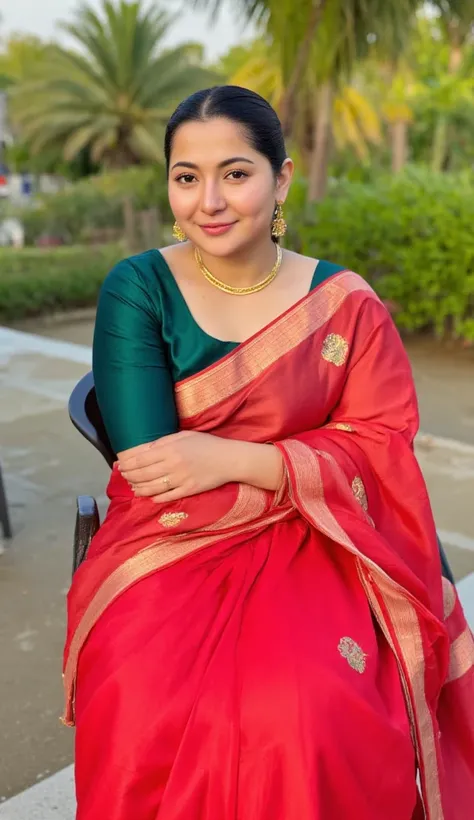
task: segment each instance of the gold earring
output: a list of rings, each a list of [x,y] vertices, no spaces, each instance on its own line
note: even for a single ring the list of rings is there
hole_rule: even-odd
[[[284,218],[282,203],[281,202],[277,202],[274,213],[274,216],[272,222],[271,231],[273,238],[280,238],[284,236],[287,230],[287,224]]]
[[[187,236],[179,225],[177,221],[175,221],[172,232],[173,236],[177,241],[182,242],[186,241],[187,240]]]

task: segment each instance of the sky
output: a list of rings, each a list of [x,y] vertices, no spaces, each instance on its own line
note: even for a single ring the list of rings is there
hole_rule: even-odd
[[[198,41],[205,44],[207,58],[212,59],[226,52],[229,47],[245,39],[249,34],[236,14],[231,12],[232,0],[227,0],[217,21],[211,26],[207,15],[193,11],[180,12],[178,21],[174,28],[168,41],[169,46],[190,40]],[[3,39],[13,32],[32,33],[44,38],[57,38],[65,42],[64,37],[55,31],[55,23],[60,19],[67,19],[78,5],[78,0],[0,0],[0,32]],[[179,10],[185,4],[180,0],[164,0],[163,5],[168,10]],[[87,0],[88,5],[99,10],[101,6],[101,0]]]

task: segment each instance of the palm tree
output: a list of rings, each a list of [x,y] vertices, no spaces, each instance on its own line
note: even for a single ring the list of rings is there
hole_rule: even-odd
[[[474,22],[474,0],[433,0],[432,4],[438,12],[440,23],[443,29],[450,48],[449,65],[449,71],[454,74],[460,66],[463,58],[463,50],[466,44],[470,41],[472,42]]]
[[[386,53],[399,54],[405,45],[415,11],[422,5],[422,0],[321,0],[302,0],[296,4],[288,0],[240,0],[239,7],[248,20],[256,20],[263,30],[270,34],[280,61],[286,93],[282,101],[282,116],[287,133],[289,122],[293,127],[293,118],[288,115],[297,109],[301,89],[314,88],[312,118],[313,148],[310,166],[309,197],[311,201],[321,199],[327,190],[328,168],[332,136],[332,113],[337,85],[342,80],[346,82],[351,76],[356,62],[368,54],[371,41],[375,38]],[[208,8],[214,16],[222,4],[222,0],[190,0],[195,7]]]
[[[214,80],[214,75],[203,69],[200,61],[202,50],[194,43],[167,50],[162,44],[176,18],[153,7],[145,9],[141,1],[103,0],[101,10],[97,13],[85,3],[79,8],[72,22],[62,24],[62,28],[77,44],[78,50],[57,47],[49,50],[39,79],[21,84],[12,95],[13,117],[34,151],[39,152],[52,146],[62,145],[64,158],[70,160],[87,147],[91,152],[92,160],[117,168],[143,161],[162,161],[162,143],[165,124],[174,107],[183,97]]]
[[[261,36],[246,46],[235,46],[220,62],[218,68],[229,83],[243,86],[252,89],[267,99],[280,114],[285,95],[282,71],[277,52],[270,38]],[[362,162],[367,162],[369,154],[369,145],[380,145],[382,138],[380,124],[376,111],[367,98],[355,84],[342,84],[335,95],[331,112],[331,123],[336,145],[339,149],[352,148]],[[308,117],[311,113],[314,92],[309,86],[298,94],[298,121],[294,125],[293,136],[302,154],[306,159],[310,159],[310,152],[308,148]]]
[[[473,44],[474,18],[474,0],[434,0],[433,4],[438,11],[441,30],[449,47],[449,53],[447,75],[442,78],[438,89],[439,113],[436,124],[433,142],[432,168],[439,171],[443,168],[447,153],[449,138],[450,121],[454,112],[472,92],[472,57],[470,53],[466,54],[466,47]]]
[[[333,135],[329,113],[334,103],[334,98],[341,81],[347,83],[359,63],[367,58],[375,42],[379,51],[384,53],[386,58],[402,52],[408,42],[415,12],[420,4],[420,0],[395,0],[391,2],[384,0],[339,0],[328,5],[316,39],[310,68],[319,91],[315,101],[313,117],[314,147],[309,179],[309,201],[317,201],[323,198],[326,192],[328,180],[328,169],[331,145]]]
[[[279,113],[284,91],[283,76],[279,59],[271,38],[267,36],[261,36],[246,44],[233,47],[218,63],[217,69],[228,83],[248,88],[263,96]]]
[[[303,80],[310,57],[313,43],[323,19],[325,10],[330,0],[300,0],[296,4],[291,0],[236,0],[234,8],[247,22],[251,22],[272,36],[276,47],[279,49],[285,83],[280,106],[280,117],[285,135],[290,134],[294,107],[294,102],[299,86]],[[209,11],[211,20],[217,15],[222,5],[222,0],[188,0],[193,8]]]
[[[31,35],[13,35],[7,39],[0,54],[0,74],[8,77],[11,83],[28,80],[37,75],[38,67],[46,57],[50,46],[39,38]]]

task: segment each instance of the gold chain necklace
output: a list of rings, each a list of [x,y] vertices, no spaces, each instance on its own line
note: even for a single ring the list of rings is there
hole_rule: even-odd
[[[233,295],[246,295],[253,294],[262,290],[268,286],[276,278],[282,263],[282,248],[277,244],[277,259],[271,271],[266,278],[253,286],[243,287],[234,287],[216,278],[206,267],[203,262],[201,254],[198,248],[195,248],[195,259],[200,270],[203,275],[210,284],[224,292]]]

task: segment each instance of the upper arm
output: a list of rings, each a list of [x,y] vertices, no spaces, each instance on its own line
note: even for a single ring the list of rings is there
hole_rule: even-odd
[[[174,399],[174,388],[161,336],[159,321],[139,272],[129,260],[121,262],[113,269],[104,282],[99,297],[93,344],[93,371],[98,404],[113,448],[116,453],[178,431],[178,422]]]

